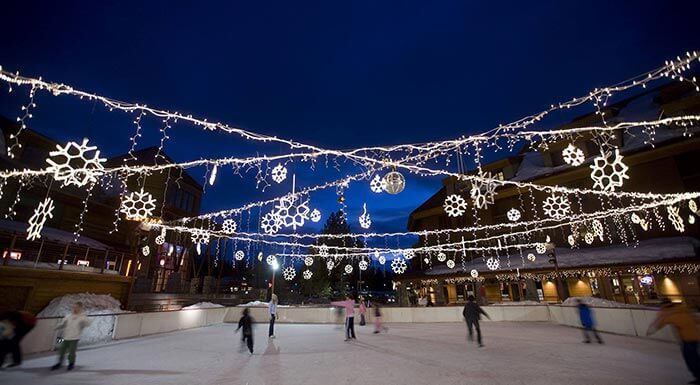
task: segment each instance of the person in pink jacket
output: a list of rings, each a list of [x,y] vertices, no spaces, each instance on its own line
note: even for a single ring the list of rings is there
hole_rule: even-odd
[[[367,308],[365,304],[365,301],[361,296],[360,301],[359,309],[360,317],[360,326],[364,326],[366,324],[365,317],[367,310]]]
[[[346,299],[343,301],[337,301],[331,302],[331,305],[339,307],[345,308],[346,316],[345,326],[346,332],[346,336],[345,341],[349,341],[351,338],[356,340],[356,336],[354,330],[354,309],[355,301],[350,296],[346,296]]]

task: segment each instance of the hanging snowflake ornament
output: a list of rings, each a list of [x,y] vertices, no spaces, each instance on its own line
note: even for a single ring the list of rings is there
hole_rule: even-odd
[[[363,214],[359,216],[359,220],[360,226],[364,229],[368,229],[371,225],[371,219],[369,214],[366,208],[366,204],[367,203],[363,204]]]
[[[165,242],[165,238],[161,235],[157,235],[155,239],[155,244],[161,246],[159,245],[163,245]]]
[[[443,205],[444,209],[448,216],[453,217],[459,217],[465,213],[467,208],[467,204],[465,200],[462,196],[456,194],[452,194],[447,196],[445,200]]]
[[[35,240],[41,238],[41,232],[47,219],[53,218],[54,202],[49,196],[44,201],[40,202],[33,214],[30,218],[28,222],[29,226],[27,230],[27,240]]]
[[[359,269],[363,271],[364,271],[368,269],[368,262],[364,260],[363,260],[359,262]]]
[[[318,209],[314,209],[309,216],[309,218],[312,222],[317,223],[321,220],[321,213]]]
[[[103,164],[107,159],[99,157],[100,153],[96,146],[88,146],[88,139],[83,139],[82,145],[75,142],[69,142],[63,147],[56,145],[57,150],[49,153],[50,157],[46,160],[49,165],[46,170],[53,173],[54,180],[61,182],[63,186],[73,185],[80,187],[96,182],[98,177],[103,174],[104,168]]]
[[[267,264],[272,266],[277,260],[276,256],[274,255],[268,255],[266,258],[266,262]]]
[[[310,210],[308,206],[308,200],[306,201],[299,200],[298,204],[295,205],[297,199],[294,197],[283,197],[275,207],[275,212],[282,226],[287,227],[291,227],[295,230],[304,225],[305,221],[309,219],[309,214]]]
[[[391,263],[392,271],[396,274],[402,274],[406,271],[407,267],[407,265],[404,259],[400,258],[394,258]]]
[[[497,270],[500,266],[500,262],[497,258],[491,257],[490,256],[486,262],[487,267],[491,270]]]
[[[245,257],[245,253],[241,250],[237,250],[234,255],[234,258],[239,261],[244,259]]]
[[[141,251],[144,256],[148,256],[150,253],[150,247],[147,245],[146,245],[142,247]]]
[[[572,247],[575,246],[575,238],[574,236],[570,234],[567,238],[567,241]]]
[[[396,171],[393,171],[386,174],[383,179],[384,183],[383,186],[383,190],[392,195],[398,194],[404,190],[405,186],[405,180],[404,176],[400,173]]]
[[[271,174],[274,181],[279,184],[285,180],[287,176],[287,168],[281,164],[277,164],[272,170]]]
[[[378,258],[378,262],[382,265],[384,265],[386,262],[386,257],[382,255],[379,257]]]
[[[594,159],[594,163],[590,167],[592,170],[590,175],[594,183],[594,188],[606,191],[613,191],[617,188],[622,187],[624,179],[630,179],[627,174],[628,168],[622,161],[623,157],[619,154],[619,149],[616,149],[613,158],[613,153],[609,152],[602,154]]]
[[[156,201],[150,193],[146,192],[141,187],[141,190],[128,193],[123,198],[121,203],[120,212],[124,213],[127,220],[140,221],[146,220],[152,216],[153,212],[156,208]]]
[[[349,264],[347,264],[344,268],[345,273],[350,274],[351,274],[353,270],[353,266]]]
[[[518,209],[512,208],[506,214],[508,219],[512,222],[517,222],[521,217],[521,213]]]
[[[232,219],[228,218],[230,219],[223,220],[225,221],[222,224],[222,231],[227,234],[232,234],[236,231],[237,227],[237,226],[236,222]]]
[[[447,258],[446,254],[443,252],[439,252],[437,256],[437,260],[440,262],[444,262]]]
[[[591,244],[594,242],[594,237],[596,236],[592,233],[590,232],[586,232],[584,236],[584,241],[588,244],[590,245]]]
[[[632,213],[630,217],[631,221],[635,224],[640,224],[641,220],[640,216],[636,213]]]
[[[195,228],[194,228],[190,230],[191,239],[194,244],[199,245],[208,243],[210,239],[210,234],[207,230]]]
[[[277,234],[280,230],[282,225],[280,218],[275,212],[269,212],[261,218],[260,227],[262,231],[269,235]]]
[[[564,161],[568,164],[572,166],[580,166],[585,160],[585,156],[583,151],[579,148],[570,143],[562,152],[562,156]]]
[[[536,260],[536,256],[534,254],[530,253],[527,255],[527,259],[531,262],[535,262]]]
[[[285,280],[289,281],[293,280],[296,275],[296,271],[293,266],[287,266],[283,271],[283,276]]]
[[[535,248],[537,253],[540,254],[544,254],[546,251],[546,244],[544,243],[538,243],[537,245],[536,243],[536,248]]]
[[[412,259],[415,255],[414,251],[411,249],[406,249],[402,251],[402,253],[405,259],[408,260]]]
[[[329,253],[329,249],[327,245],[326,244],[322,244],[319,248],[319,255],[322,257],[328,257]]]
[[[592,221],[592,230],[594,235],[598,236],[601,242],[602,241],[604,240],[604,230],[603,225],[601,221],[597,219],[596,219]]]
[[[446,265],[449,269],[453,269],[455,266],[455,261],[451,259],[446,262]]]
[[[485,209],[489,205],[494,203],[495,191],[496,185],[489,180],[492,179],[491,172],[482,173],[478,176],[483,179],[473,181],[470,195],[476,207],[480,209]]]
[[[569,201],[567,197],[562,195],[552,195],[547,198],[544,202],[542,206],[545,214],[549,217],[557,220],[565,218],[568,214],[570,210],[570,205]]]
[[[372,192],[377,193],[381,193],[385,190],[386,182],[379,175],[375,175],[373,179],[371,180],[370,184],[370,188]]]
[[[479,272],[475,269],[472,269],[470,272],[471,277],[473,278],[477,278],[479,276]]]
[[[695,216],[691,214],[691,215],[688,216],[688,221],[690,225],[695,224]]]
[[[696,201],[692,199],[691,198],[688,202],[688,207],[691,212],[696,213],[698,212],[698,207]]]
[[[669,219],[676,230],[680,232],[684,232],[685,228],[684,223],[682,218],[679,214],[679,208],[674,206],[667,206],[668,215],[668,219]]]
[[[313,272],[310,270],[308,269],[303,272],[303,278],[307,280],[311,279],[313,275]]]
[[[333,269],[335,265],[333,260],[329,260],[326,262],[326,266],[328,270],[332,270]]]
[[[304,262],[306,266],[312,266],[314,262],[313,258],[311,256],[307,256],[306,258],[305,256]]]

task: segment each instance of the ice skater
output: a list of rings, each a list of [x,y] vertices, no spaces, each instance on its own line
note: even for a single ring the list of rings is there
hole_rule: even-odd
[[[478,346],[483,347],[482,339],[479,321],[482,315],[490,319],[487,313],[474,301],[475,299],[473,295],[468,295],[468,301],[463,310],[463,315],[465,319],[467,325],[468,331],[468,338],[471,342],[473,339],[473,328],[477,329],[476,330]]]
[[[371,305],[374,309],[374,334],[378,334],[382,331],[388,331],[387,327],[383,326],[382,322],[382,318],[381,307],[379,303],[375,302]]]
[[[366,323],[365,317],[367,310],[364,299],[361,296],[360,301],[359,309],[360,317],[360,326],[364,326]]]
[[[0,368],[4,363],[6,353],[11,353],[13,361],[8,367],[13,367],[21,365],[22,361],[22,354],[20,344],[21,340],[33,329],[36,324],[36,317],[29,312],[19,311],[11,311],[0,315],[0,320],[7,322],[12,327],[13,331],[12,337],[5,341],[0,349]]]
[[[240,318],[236,332],[242,329],[242,344],[247,344],[247,347],[251,355],[253,354],[253,339],[252,326],[253,320],[249,314],[250,312],[248,308],[244,308],[242,313],[242,317]]]
[[[580,300],[577,300],[577,305],[579,313],[580,321],[583,328],[584,339],[583,343],[591,343],[589,332],[593,334],[599,344],[602,344],[603,342],[601,338],[595,329],[595,325],[591,308]]]
[[[661,304],[661,308],[658,313],[656,318],[648,328],[647,335],[652,334],[667,325],[675,329],[681,341],[681,349],[684,360],[688,369],[695,378],[690,384],[700,384],[700,356],[698,352],[698,345],[700,341],[700,333],[696,324],[700,323],[697,317],[691,314],[686,306],[681,304],[673,304],[669,299],[664,299]]]
[[[344,301],[337,301],[331,302],[331,305],[346,309],[345,310],[346,315],[345,320],[345,328],[346,336],[345,341],[348,341],[352,339],[356,339],[354,328],[354,309],[355,301],[348,295]]]
[[[68,363],[67,371],[73,370],[75,363],[77,346],[82,332],[90,323],[90,321],[83,311],[83,306],[82,302],[77,302],[73,305],[71,313],[65,316],[59,323],[56,329],[61,331],[62,341],[59,348],[59,353],[58,362],[50,368],[55,371],[61,367],[65,356],[68,355]]]
[[[278,302],[278,298],[276,294],[273,293],[271,296],[271,299],[268,306],[269,310],[270,319],[269,324],[269,338],[275,338],[274,331],[274,327],[276,319],[276,314]]]

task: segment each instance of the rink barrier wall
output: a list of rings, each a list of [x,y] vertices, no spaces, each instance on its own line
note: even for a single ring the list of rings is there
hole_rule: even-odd
[[[114,326],[111,335],[104,339],[92,341],[82,341],[81,345],[93,344],[202,327],[224,323],[237,323],[244,307],[228,307],[224,308],[198,309],[158,312],[132,313],[93,316],[89,318],[113,317]],[[491,319],[483,322],[513,321],[518,322],[554,322],[564,326],[581,327],[576,306],[546,305],[513,305],[505,306],[493,305],[482,307]],[[658,312],[654,309],[634,308],[593,308],[598,331],[646,338],[646,331]],[[385,307],[381,309],[384,323],[392,323],[463,322],[462,306],[420,308]],[[344,317],[338,318],[336,308],[304,307],[278,307],[277,323],[312,324],[334,324],[343,322]],[[22,340],[23,351],[29,354],[52,351],[56,341],[56,326],[61,318],[38,318],[36,327]],[[250,314],[257,323],[267,323],[269,319],[267,307],[250,307]],[[666,341],[676,341],[668,327],[647,338]],[[369,307],[366,318],[369,325],[374,321],[373,309]],[[356,324],[359,324],[359,311],[356,309]]]

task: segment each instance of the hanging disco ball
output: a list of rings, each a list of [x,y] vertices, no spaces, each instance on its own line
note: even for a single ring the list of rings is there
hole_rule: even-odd
[[[388,172],[384,177],[385,184],[383,189],[388,193],[393,195],[401,193],[405,187],[405,180],[404,176],[400,173],[396,171]]]

